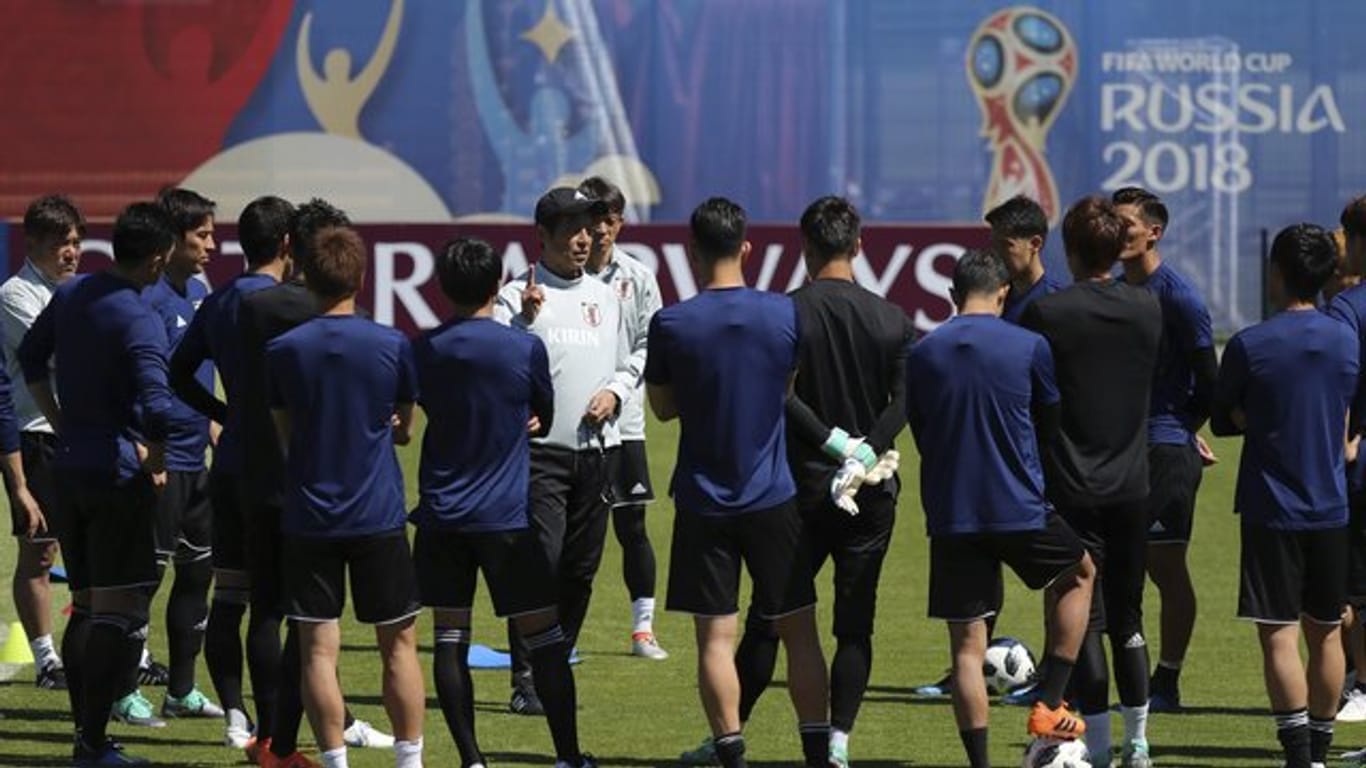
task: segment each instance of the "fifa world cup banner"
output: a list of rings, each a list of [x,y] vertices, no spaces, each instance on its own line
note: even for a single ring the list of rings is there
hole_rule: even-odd
[[[1055,225],[1078,197],[1138,184],[1162,195],[1172,213],[1162,253],[1202,291],[1220,332],[1235,330],[1260,316],[1262,234],[1302,220],[1332,225],[1345,201],[1366,189],[1366,66],[1349,33],[1366,28],[1366,3],[1359,0],[1206,0],[889,2],[884,0],[208,0],[192,3],[133,0],[111,3],[9,0],[9,17],[23,20],[0,46],[0,87],[12,109],[0,126],[0,217],[14,221],[37,194],[65,191],[93,218],[103,218],[170,183],[188,186],[219,202],[219,221],[233,221],[248,199],[271,192],[295,201],[322,195],[366,225],[526,221],[545,189],[600,174],[624,189],[631,225],[684,222],[698,201],[720,193],[743,204],[754,221],[794,222],[812,198],[833,193],[851,198],[868,222],[980,225],[983,212],[1016,193],[1037,198]],[[1045,250],[1050,270],[1066,272],[1056,233]]]
[[[436,254],[454,237],[478,237],[489,241],[502,256],[506,278],[520,275],[539,258],[541,248],[534,228],[526,225],[358,225],[370,251],[370,263],[358,302],[378,321],[413,334],[437,325],[449,316],[450,306],[441,292],[436,272]],[[978,226],[873,225],[862,231],[862,251],[853,261],[855,281],[903,307],[921,332],[929,332],[954,314],[949,292],[954,264],[966,249],[987,245],[988,231]],[[689,232],[685,225],[649,225],[633,226],[625,230],[617,246],[655,271],[665,305],[694,296],[699,289],[687,256]],[[744,267],[748,284],[761,289],[785,292],[798,288],[809,279],[800,254],[800,235],[794,226],[756,225],[748,229],[752,252]],[[233,226],[220,225],[215,232],[218,248],[203,279],[212,286],[222,285],[244,269],[243,253]],[[80,272],[94,272],[108,267],[113,256],[108,225],[93,225],[84,241]],[[18,228],[9,228],[10,272],[22,266],[22,238]]]

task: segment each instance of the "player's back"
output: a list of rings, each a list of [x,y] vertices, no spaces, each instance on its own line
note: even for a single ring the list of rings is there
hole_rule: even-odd
[[[1031,408],[1057,402],[1051,356],[1046,341],[1036,334],[990,315],[959,315],[915,344],[907,360],[907,412],[921,459],[921,493],[930,535],[1028,530],[1041,527],[1047,511],[1042,470]]]
[[[1220,378],[1218,401],[1242,409],[1246,419],[1245,442],[1241,458],[1235,504],[1244,519],[1274,528],[1310,529],[1343,525],[1347,521],[1344,449],[1345,420],[1359,372],[1358,341],[1347,326],[1317,311],[1283,311],[1264,322],[1241,331],[1229,341]]]
[[[789,378],[796,365],[800,333],[794,305],[789,297],[745,288],[709,289],[690,299],[659,311],[652,324],[648,370],[665,371],[672,387],[681,423],[680,443],[673,488],[678,505],[698,514],[723,514],[738,511],[755,511],[787,501],[796,493],[786,459],[785,406]]]
[[[421,403],[427,417],[419,475],[419,503],[410,520],[417,525],[473,531],[507,530],[526,527],[529,474],[528,422],[534,407],[547,429],[553,398],[545,346],[538,337],[487,318],[454,319],[426,333],[412,345]]]
[[[318,314],[316,300],[301,281],[291,281],[256,291],[243,297],[239,306],[239,324],[241,385],[238,391],[238,404],[241,410],[244,459],[243,464],[244,488],[254,501],[277,502],[284,465],[270,415],[269,376],[265,359],[266,343]]]
[[[117,465],[119,478],[137,473],[139,465],[133,449],[134,432],[139,426],[138,404],[140,395],[156,397],[163,422],[169,417],[172,403],[165,381],[166,334],[159,319],[142,300],[137,286],[106,271],[85,277],[73,279],[56,290],[51,307],[55,345],[56,393],[62,408],[62,444],[59,462],[70,468],[103,472]],[[147,365],[160,367],[162,375],[158,392],[141,393],[138,368]]]
[[[1079,283],[1034,301],[1024,313],[1021,325],[1044,336],[1051,346],[1062,405],[1060,433],[1044,450],[1048,494],[1055,502],[1085,506],[1113,504],[1144,499],[1148,493],[1147,430],[1152,385],[1161,335],[1161,308],[1149,291],[1113,281]]]
[[[837,425],[857,435],[868,436],[874,432],[880,415],[902,387],[905,351],[915,333],[903,309],[849,280],[818,279],[790,294],[797,311],[802,336],[795,392],[826,424]],[[821,496],[836,465],[816,446],[800,440],[789,441],[789,454],[793,465],[809,470],[798,473],[799,483],[822,485]],[[880,440],[888,444],[900,430],[900,423],[894,428],[885,428]]]
[[[1192,283],[1167,263],[1162,263],[1142,286],[1157,298],[1162,312],[1162,337],[1152,394],[1149,422],[1149,438],[1151,443],[1174,444],[1189,444],[1193,439],[1188,422],[1189,405],[1194,392],[1194,375],[1191,358],[1196,350],[1213,346],[1211,319],[1202,299]]]
[[[294,535],[353,535],[389,530],[403,525],[403,483],[393,446],[392,419],[399,401],[415,399],[410,346],[399,332],[355,315],[319,316],[267,342],[271,406],[289,411],[291,432],[287,465],[288,484],[281,529]]]

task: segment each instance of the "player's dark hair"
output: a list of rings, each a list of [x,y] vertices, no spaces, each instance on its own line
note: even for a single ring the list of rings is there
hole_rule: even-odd
[[[293,205],[284,199],[274,196],[263,196],[254,200],[245,207],[238,219],[238,237],[249,266],[256,267],[270,262],[275,259],[288,232],[291,218],[295,210]]]
[[[436,259],[436,271],[443,294],[454,304],[464,306],[481,306],[496,294],[501,283],[502,263],[492,246],[484,240],[461,237],[445,244]]]
[[[119,266],[137,267],[153,257],[168,253],[179,235],[174,221],[164,207],[157,203],[149,202],[138,202],[130,205],[123,210],[115,221],[112,240],[115,261]]]
[[[191,190],[177,187],[168,187],[161,190],[158,196],[158,203],[163,206],[170,215],[177,229],[177,237],[183,237],[184,233],[194,230],[200,226],[209,218],[213,216],[216,206],[214,202]]]
[[[349,227],[351,223],[346,214],[323,199],[314,198],[297,207],[290,218],[288,227],[292,254],[296,268],[307,272],[311,266],[315,237],[317,233],[326,228],[337,227]]]
[[[821,259],[828,260],[841,256],[852,256],[860,236],[861,222],[858,212],[848,200],[835,196],[824,196],[811,203],[802,214],[800,221],[800,229],[806,245]]]
[[[1109,200],[1099,196],[1088,196],[1074,203],[1065,215],[1062,228],[1064,247],[1069,256],[1075,258],[1089,274],[1094,275],[1108,271],[1119,258],[1126,244],[1128,224]]]
[[[746,214],[741,206],[723,197],[711,197],[696,207],[690,218],[690,227],[694,251],[702,260],[710,262],[734,256],[740,251],[745,240],[747,221]]]
[[[990,251],[979,249],[968,249],[956,264],[952,279],[953,292],[961,299],[974,295],[992,295],[1010,280],[1009,270],[1001,257]]]
[[[1147,224],[1159,224],[1165,229],[1168,223],[1169,216],[1166,206],[1158,196],[1147,190],[1139,187],[1130,186],[1116,190],[1111,197],[1111,201],[1116,205],[1134,205],[1138,207]]]
[[[1340,216],[1340,223],[1347,237],[1366,237],[1366,195],[1362,195],[1348,202]]]
[[[317,231],[311,244],[312,263],[305,275],[306,284],[311,292],[324,299],[342,299],[359,293],[363,284],[367,257],[366,245],[358,233],[349,227],[341,226],[331,226]]]
[[[623,213],[626,205],[626,199],[619,187],[600,176],[592,176],[581,182],[577,187],[578,191],[591,198],[601,201],[606,204],[609,213],[618,214]]]
[[[70,199],[63,195],[53,194],[40,197],[31,202],[26,210],[23,221],[24,237],[33,245],[63,241],[71,229],[75,228],[80,237],[84,238],[86,225],[84,217]]]
[[[1303,223],[1286,227],[1277,234],[1271,246],[1270,259],[1277,269],[1288,294],[1298,301],[1313,301],[1333,274],[1337,264],[1336,247],[1330,235],[1322,228],[1312,224]]]
[[[1007,238],[1029,238],[1038,235],[1045,243],[1048,231],[1048,220],[1043,208],[1035,201],[1023,195],[1016,195],[986,213],[984,219],[992,229]]]

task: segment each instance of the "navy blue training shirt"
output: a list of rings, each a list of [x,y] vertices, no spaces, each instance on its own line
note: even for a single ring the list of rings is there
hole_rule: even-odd
[[[281,529],[287,535],[327,538],[370,534],[398,530],[405,525],[404,485],[393,442],[392,419],[398,403],[415,403],[417,395],[410,344],[400,332],[354,315],[317,316],[266,343],[271,408],[286,410],[291,422]]]
[[[795,486],[786,457],[785,405],[789,379],[797,363],[800,333],[794,302],[787,296],[744,288],[708,289],[692,298],[658,311],[651,322],[645,379],[648,384],[671,386],[678,409],[681,428],[671,493],[680,512],[707,515],[731,515],[763,510],[793,499]]]
[[[191,403],[214,400],[212,374],[207,380],[199,375],[210,359],[216,368],[226,396],[226,407],[221,403],[202,407],[206,416],[211,416],[210,409],[221,411],[223,428],[214,452],[213,471],[235,475],[241,473],[243,460],[241,409],[237,404],[241,374],[241,333],[237,320],[242,297],[277,284],[271,275],[244,272],[205,299],[173,352],[171,363],[173,374],[183,366],[195,370],[195,384],[202,389],[198,393],[182,391],[174,374],[172,382],[181,398]]]
[[[166,441],[175,406],[167,381],[167,338],[161,318],[141,299],[139,287],[110,271],[74,278],[57,288],[48,306],[40,313],[17,351],[26,382],[49,382],[49,360],[55,357],[56,393],[62,414],[58,466],[114,482],[125,481],[141,471],[133,443],[140,436],[154,442]]]
[[[1044,476],[1032,414],[1034,408],[1059,403],[1052,356],[1047,339],[994,316],[973,314],[954,317],[912,347],[907,363],[907,414],[921,459],[921,496],[930,536],[1039,530],[1044,527],[1049,507],[1044,495]]]
[[[409,519],[417,526],[475,532],[526,529],[530,473],[528,419],[534,412],[547,430],[553,417],[554,395],[546,347],[538,336],[505,326],[491,318],[454,319],[420,337],[413,346],[420,402],[427,417],[419,474],[419,502]]]
[[[1247,421],[1236,489],[1235,507],[1247,523],[1283,530],[1310,530],[1346,526],[1348,514],[1344,460],[1344,433],[1349,404],[1356,389],[1359,370],[1358,339],[1346,325],[1315,310],[1283,311],[1268,320],[1240,331],[1227,344],[1220,369],[1211,426],[1217,434],[1237,434],[1230,413],[1241,409]]]
[[[1056,292],[1065,287],[1062,283],[1057,282],[1046,273],[1026,290],[1017,294],[1013,288],[1008,292],[1001,318],[1010,323],[1018,325],[1026,308],[1033,302],[1042,297]]]
[[[1180,445],[1194,445],[1194,419],[1190,408],[1194,394],[1195,376],[1191,363],[1196,350],[1213,348],[1214,341],[1210,314],[1201,296],[1190,281],[1164,262],[1139,287],[1146,288],[1158,299],[1162,312],[1163,329],[1153,387],[1148,426],[1149,444]]]
[[[142,297],[163,321],[169,350],[174,351],[184,336],[202,302],[209,293],[208,287],[198,279],[186,280],[185,294],[181,294],[164,275],[161,279],[143,290]],[[166,444],[166,465],[169,470],[191,472],[204,470],[209,438],[209,419],[192,408],[177,397],[174,401],[172,420]],[[214,383],[212,366],[205,361],[198,366],[194,376],[201,385],[212,391]]]
[[[1328,315],[1345,323],[1351,330],[1358,340],[1359,361],[1366,358],[1366,285],[1358,285],[1336,295],[1325,309]],[[1366,378],[1358,375],[1358,384],[1351,408],[1354,427],[1360,431],[1366,422]],[[1349,486],[1349,490],[1354,493],[1366,490],[1366,459],[1361,458],[1347,467]]]

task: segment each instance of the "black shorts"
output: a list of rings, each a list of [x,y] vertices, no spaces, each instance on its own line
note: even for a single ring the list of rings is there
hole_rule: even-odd
[[[1355,606],[1366,606],[1366,491],[1352,493],[1349,497],[1348,556],[1347,599]]]
[[[534,531],[528,528],[510,531],[468,533],[456,531],[418,528],[413,547],[413,558],[422,605],[435,609],[467,610],[472,607],[478,572],[482,571],[491,596],[496,616],[511,617],[556,607],[558,597],[550,562]]]
[[[251,593],[251,604],[255,610],[283,611],[285,607],[282,598],[283,579],[281,517],[282,511],[275,501],[250,500],[246,498],[251,494],[238,493],[241,501],[246,567],[249,576]]]
[[[158,562],[164,566],[173,558],[177,564],[206,560],[212,556],[213,509],[210,501],[209,476],[207,470],[189,471],[170,470],[167,474],[167,483],[158,496],[157,505],[156,544]]]
[[[681,509],[675,514],[668,581],[667,609],[702,616],[726,616],[738,613],[739,580],[742,560],[751,577],[753,610],[763,619],[779,618],[814,605],[816,600],[807,541],[795,502],[789,501],[767,509],[728,516],[707,516]]]
[[[411,554],[405,529],[385,533],[335,538],[287,536],[284,541],[289,555],[283,562],[285,613],[288,619],[316,623],[340,620],[346,599],[346,577],[348,570],[356,620],[362,623],[383,625],[396,623],[419,614],[421,610]]]
[[[878,587],[882,566],[890,544],[896,514],[896,496],[889,488],[865,486],[855,498],[861,512],[854,517],[837,508],[826,495],[820,504],[803,509],[804,531],[812,558],[812,572],[818,574],[827,559],[834,562],[833,634],[837,637],[861,637],[873,634]]]
[[[211,472],[209,478],[209,494],[212,510],[212,555],[214,567],[219,570],[243,572],[248,571],[247,562],[245,534],[239,490],[240,476],[222,472]]]
[[[931,537],[930,549],[929,617],[953,622],[964,622],[984,619],[999,613],[1003,592],[1001,563],[1008,565],[1030,589],[1043,589],[1078,566],[1085,554],[1084,543],[1059,515],[1050,512],[1042,529],[1016,532],[951,535]]]
[[[1203,463],[1194,445],[1155,444],[1149,447],[1150,491],[1148,498],[1149,524],[1147,542],[1157,544],[1184,544],[1190,542],[1196,498],[1203,472]]]
[[[608,470],[612,488],[613,506],[642,505],[655,499],[651,482],[645,440],[623,440],[619,448],[608,451]]]
[[[159,582],[155,546],[156,494],[150,479],[142,473],[117,485],[107,480],[73,474],[64,477],[58,488],[59,503],[66,518],[61,533],[60,543],[71,591],[154,586]]]
[[[1112,637],[1122,637],[1126,643],[1135,633],[1142,634],[1142,599],[1146,579],[1148,514],[1146,499],[1139,501],[1089,507],[1059,508],[1058,512],[1082,541],[1095,564],[1097,573],[1092,599],[1089,627],[1092,631],[1108,631]]]
[[[29,490],[42,511],[47,524],[47,530],[34,536],[33,542],[54,542],[59,539],[62,525],[62,506],[56,491],[54,463],[56,458],[58,440],[54,434],[41,432],[20,432],[21,461]],[[12,531],[14,536],[25,537],[27,532],[27,521],[19,521],[11,505]]]
[[[1294,624],[1304,616],[1319,623],[1332,624],[1341,620],[1346,601],[1348,533],[1346,527],[1308,531],[1277,530],[1244,522],[1241,527],[1240,578],[1237,616],[1260,623],[1277,624]]]

